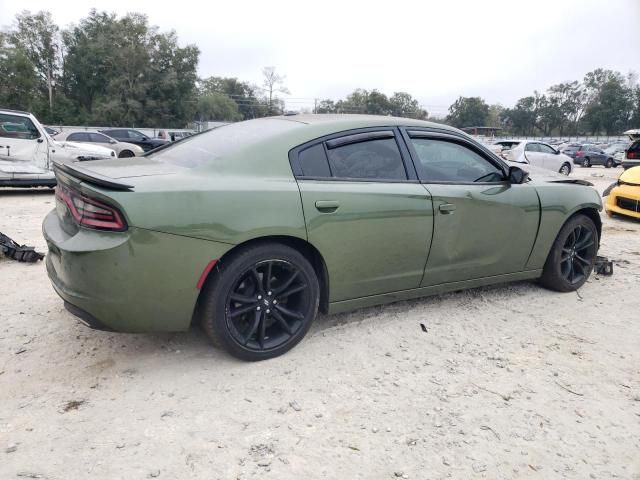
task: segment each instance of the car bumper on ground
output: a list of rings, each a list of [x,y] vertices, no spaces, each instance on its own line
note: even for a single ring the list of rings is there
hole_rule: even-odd
[[[622,164],[623,168],[627,169],[630,168],[640,166],[640,160],[632,160],[624,159],[623,161],[622,159]]]
[[[607,213],[612,213],[624,215],[640,219],[640,186],[620,185],[611,190],[607,198],[605,206]]]
[[[190,326],[199,291],[197,285],[202,273],[211,260],[219,259],[232,245],[130,227],[126,232],[103,232],[82,228],[70,236],[63,228],[55,210],[48,214],[43,223],[43,233],[49,248],[46,264],[48,274],[55,290],[64,301],[67,308],[89,326],[100,329],[127,332],[180,331]]]

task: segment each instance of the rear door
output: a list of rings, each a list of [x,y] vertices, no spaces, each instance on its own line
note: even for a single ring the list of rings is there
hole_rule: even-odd
[[[503,165],[475,144],[461,137],[451,135],[409,130],[406,137],[420,180],[430,192],[434,210],[434,234],[422,286],[427,286],[523,271],[536,238],[540,212],[539,201],[534,187],[528,184],[512,184],[505,179],[506,171]]]
[[[542,156],[544,168],[558,172],[560,168],[560,160],[556,150],[552,147],[546,144],[538,143],[537,145],[541,156]]]
[[[354,131],[314,141],[292,150],[290,160],[299,185],[309,241],[322,252],[329,273],[331,302],[415,288],[419,286],[425,266],[433,229],[433,209],[429,193],[417,180],[405,146],[398,138],[399,130],[392,128],[380,128]]]

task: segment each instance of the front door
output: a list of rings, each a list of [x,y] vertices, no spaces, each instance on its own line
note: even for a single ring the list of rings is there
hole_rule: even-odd
[[[534,187],[527,184],[512,184],[505,180],[505,171],[498,162],[464,139],[442,135],[430,135],[424,132],[409,132],[409,141],[420,179],[431,194],[434,212],[434,234],[426,269],[421,285],[427,286],[523,271],[535,241],[540,213],[539,201]]]
[[[31,119],[25,116],[0,113],[0,154],[11,159],[22,162],[27,162],[41,169],[46,169],[48,165],[48,144],[47,140],[34,124]]]
[[[433,209],[430,196],[422,185],[408,177],[408,154],[402,155],[395,129],[347,135],[305,146],[292,159],[301,194],[309,241],[322,252],[330,278],[330,302],[417,288],[420,284],[432,237]]]

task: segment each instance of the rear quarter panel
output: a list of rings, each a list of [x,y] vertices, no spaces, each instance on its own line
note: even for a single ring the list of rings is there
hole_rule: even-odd
[[[598,192],[593,188],[588,186],[567,184],[543,183],[535,186],[540,199],[541,211],[540,224],[537,238],[525,270],[539,269],[543,267],[552,245],[565,222],[578,211],[585,209],[591,209],[601,212],[602,204]]]

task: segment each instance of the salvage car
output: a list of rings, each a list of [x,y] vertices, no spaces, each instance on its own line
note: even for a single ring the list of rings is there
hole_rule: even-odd
[[[627,216],[640,219],[640,167],[634,167],[625,170],[620,176],[616,182],[606,189],[603,195],[607,197],[605,204],[605,210],[610,216],[616,214]]]
[[[627,148],[624,153],[621,163],[624,169],[628,169],[633,167],[640,166],[640,129],[635,129],[624,132],[631,140],[631,144]]]
[[[69,162],[115,157],[114,151],[95,145],[85,145],[67,141],[59,142],[52,139],[44,128],[33,115],[28,112],[2,109],[0,113],[0,186],[11,187],[21,187],[54,186],[56,182],[52,166],[52,161]]]
[[[511,149],[503,151],[502,156],[507,160],[513,162],[518,162],[524,164],[530,164],[537,167],[546,169],[566,175],[570,174],[572,170],[571,163],[571,158],[561,153],[546,143],[535,141],[523,140]]]
[[[561,176],[536,181],[518,166],[510,166],[469,136],[451,127],[413,119],[356,115],[301,115],[257,119],[231,124],[190,137],[143,157],[97,161],[56,166],[56,207],[43,221],[43,233],[49,248],[46,263],[49,278],[68,310],[92,327],[125,332],[179,331],[199,322],[213,342],[244,360],[261,360],[284,354],[306,335],[318,311],[332,313],[501,282],[538,279],[543,286],[564,293],[582,287],[593,267],[601,235],[601,198],[590,183]]]
[[[99,132],[93,132],[73,130],[63,132],[54,137],[60,141],[68,141],[84,143],[96,143],[113,150],[118,158],[126,158],[143,155],[144,151],[140,146],[130,143],[119,141],[104,134]]]

